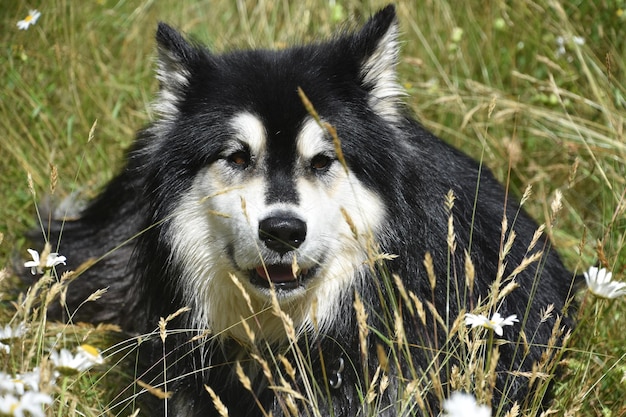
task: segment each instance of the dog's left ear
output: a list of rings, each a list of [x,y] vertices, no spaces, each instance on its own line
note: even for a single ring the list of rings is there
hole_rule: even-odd
[[[354,41],[355,52],[360,58],[360,82],[369,93],[369,104],[380,116],[388,120],[393,121],[397,119],[400,113],[399,104],[400,97],[406,94],[397,80],[396,68],[399,54],[399,44],[398,40],[399,26],[394,5],[389,5],[371,17],[356,35]]]
[[[157,64],[157,78],[160,84],[159,96],[154,106],[156,111],[165,119],[174,119],[178,113],[178,106],[187,92],[194,67],[201,59],[204,52],[198,47],[187,41],[181,33],[164,23],[160,22],[156,33],[158,51]],[[203,62],[206,70],[209,65]]]

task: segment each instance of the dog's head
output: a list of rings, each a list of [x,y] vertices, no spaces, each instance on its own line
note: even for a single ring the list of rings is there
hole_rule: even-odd
[[[156,166],[147,186],[155,200],[154,221],[163,221],[163,236],[171,248],[171,262],[177,266],[185,299],[199,324],[242,337],[234,323],[255,314],[266,339],[278,339],[284,334],[280,321],[267,308],[276,302],[290,315],[298,327],[311,322],[313,309],[320,327],[335,320],[362,275],[372,242],[380,231],[385,212],[384,191],[374,187],[373,177],[392,169],[394,162],[387,149],[393,145],[394,132],[402,116],[395,70],[398,51],[396,10],[390,6],[377,13],[356,33],[342,34],[327,42],[277,51],[249,50],[217,55],[187,41],[171,27],[160,23],[157,36],[159,50],[158,76],[161,86],[155,108],[160,116],[148,130],[150,140],[143,150]]]

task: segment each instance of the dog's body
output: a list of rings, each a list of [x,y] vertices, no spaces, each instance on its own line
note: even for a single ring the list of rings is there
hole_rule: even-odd
[[[541,322],[540,311],[552,304],[560,313],[568,296],[571,276],[543,237],[530,252],[526,251],[538,226],[507,196],[488,170],[439,140],[406,115],[399,98],[403,93],[394,76],[398,50],[396,13],[391,6],[378,13],[357,33],[341,35],[327,42],[278,51],[240,51],[217,56],[188,42],[166,24],[158,27],[160,93],[155,105],[161,117],[141,133],[128,155],[125,168],[76,220],[52,224],[52,241],[61,237],[58,251],[67,257],[70,269],[90,258],[100,259],[69,286],[68,303],[70,312],[97,288],[110,287],[100,301],[83,305],[74,319],[115,322],[130,332],[153,332],[159,320],[185,307],[189,308],[166,325],[173,331],[166,339],[167,387],[174,395],[167,401],[170,416],[218,415],[204,385],[213,389],[234,416],[261,415],[259,405],[274,416],[289,415],[287,394],[269,386],[281,385],[279,374],[295,389],[318,404],[294,400],[299,412],[316,405],[322,415],[349,416],[368,409],[361,397],[379,362],[378,352],[389,352],[392,346],[370,332],[363,353],[354,305],[356,294],[363,303],[372,329],[393,329],[393,310],[401,312],[412,366],[399,355],[383,368],[391,384],[379,398],[380,415],[421,414],[417,406],[411,411],[396,409],[404,383],[459,361],[444,355],[438,359],[432,349],[457,346],[428,311],[425,325],[418,320],[390,277],[399,276],[405,289],[426,305],[431,301],[447,326],[486,297],[497,274],[503,238],[501,221],[505,216],[516,237],[506,259],[505,277],[533,252],[546,250],[540,260],[529,265],[515,279],[521,286],[496,304],[499,312],[523,319],[528,352],[520,341],[520,327],[506,327],[500,353],[494,403],[522,401],[528,392],[527,380],[511,373],[530,370],[549,340],[556,314]],[[297,370],[294,382],[278,356],[282,354],[297,368],[296,346],[311,365]],[[143,343],[146,361],[163,361],[160,338]],[[466,251],[471,257],[476,277],[472,292],[466,286]],[[424,263],[429,253],[437,282],[433,290]],[[268,362],[275,379],[268,382],[260,359],[252,359],[253,352]],[[236,362],[251,380],[253,395],[242,385]],[[307,96],[320,120],[303,103],[298,88]],[[455,243],[449,242],[449,215],[453,216]],[[429,395],[426,406],[434,416],[439,408]],[[450,190],[455,196],[451,211],[444,204]],[[342,153],[337,150],[331,128],[336,129]],[[381,253],[394,255],[381,266]]]

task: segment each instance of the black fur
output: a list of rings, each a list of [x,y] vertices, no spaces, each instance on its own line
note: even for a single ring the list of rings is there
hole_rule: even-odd
[[[268,175],[274,185],[266,196],[270,200],[298,201],[290,172],[293,138],[307,113],[296,90],[300,86],[321,116],[337,129],[347,164],[359,181],[385,201],[385,223],[376,237],[383,251],[399,256],[369,276],[357,290],[368,311],[370,325],[385,332],[390,326],[386,312],[395,300],[402,304],[395,287],[383,277],[398,274],[405,286],[424,302],[433,301],[438,311],[451,324],[460,314],[457,296],[467,311],[488,293],[497,270],[501,239],[501,219],[506,215],[509,227],[518,235],[506,260],[506,276],[522,261],[537,226],[495,180],[489,170],[427,132],[398,105],[398,115],[392,120],[374,109],[370,97],[375,86],[363,76],[363,66],[397,19],[391,5],[374,16],[359,32],[342,34],[326,42],[277,51],[253,50],[216,55],[183,39],[181,35],[162,23],[157,33],[162,68],[162,89],[176,97],[176,115],[167,114],[139,134],[122,171],[84,211],[79,219],[53,223],[50,235],[54,246],[59,241],[59,252],[68,258],[68,269],[74,269],[91,257],[98,260],[69,286],[68,307],[71,312],[94,290],[109,286],[109,291],[100,301],[83,305],[74,320],[118,323],[129,333],[151,333],[160,319],[184,306],[179,277],[183,272],[171,255],[169,217],[201,168],[211,164],[220,157],[220,139],[230,133],[222,121],[243,109],[260,116],[267,129],[273,169]],[[189,339],[204,329],[168,336],[168,389],[174,392],[169,404],[169,416],[217,416],[204,385],[210,386],[227,406],[231,416],[262,416],[257,403],[276,416],[286,415],[283,396],[275,394],[246,348],[236,340]],[[504,329],[504,338],[512,343],[502,345],[493,407],[504,401],[504,409],[528,396],[527,378],[513,377],[509,371],[530,371],[534,362],[539,360],[555,323],[555,315],[540,324],[540,310],[552,303],[560,315],[569,295],[572,274],[565,269],[548,240],[542,237],[535,250],[545,251],[540,261],[531,265],[516,278],[521,286],[503,300],[497,309],[504,315],[517,314],[529,339],[530,351],[525,355],[519,337],[521,324]],[[299,346],[311,362],[310,375],[329,394],[317,396],[321,415],[351,416],[369,408],[360,401],[359,390],[365,388],[363,368],[372,376],[376,372],[378,344],[388,352],[388,345],[372,333],[369,338],[369,362],[362,364],[352,288],[342,296],[342,316],[327,333],[317,338],[302,334]],[[413,366],[426,375],[435,358],[434,347],[454,352],[461,342],[448,340],[429,312],[427,327],[402,307]],[[410,377],[406,358],[399,357],[400,365],[391,360],[387,371],[392,382],[381,401],[381,415],[397,415],[395,390],[401,379]],[[161,371],[161,343],[157,336],[142,345],[143,360]],[[454,227],[457,249],[450,255],[447,243],[449,213],[443,203],[449,190],[454,191]],[[475,266],[476,283],[472,297],[465,293],[464,251],[468,251]],[[272,362],[276,354],[292,355],[294,351],[283,346],[262,346],[258,351],[275,369],[283,369]],[[234,362],[241,361],[255,388],[257,400],[243,387],[234,372]],[[426,252],[431,253],[438,282],[433,293],[423,263]],[[167,326],[171,329],[189,327],[192,312],[183,314]],[[434,395],[425,396],[432,416],[440,410]],[[459,358],[443,356],[442,377]],[[153,371],[141,378],[158,385],[160,372]],[[182,71],[188,75],[186,85],[169,76]],[[344,381],[335,390],[337,376]],[[51,311],[57,317],[63,317],[62,311]],[[298,403],[303,415],[307,406]],[[296,381],[303,388],[301,374]]]

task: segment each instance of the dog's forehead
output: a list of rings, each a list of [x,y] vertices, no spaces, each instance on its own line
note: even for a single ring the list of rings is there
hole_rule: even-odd
[[[271,118],[303,119],[307,112],[297,91],[301,88],[318,111],[339,94],[338,89],[345,95],[345,90],[343,68],[335,63],[332,57],[322,48],[317,53],[303,47],[281,50],[259,50],[237,51],[221,55],[219,63],[214,72],[197,73],[201,84],[206,84],[209,89],[202,92],[212,96],[207,98],[223,101],[229,104],[244,105],[263,117],[269,125]]]
[[[239,142],[245,143],[253,154],[259,154],[263,152],[267,149],[277,149],[267,143],[277,136],[268,134],[268,130],[261,118],[249,112],[244,111],[233,116],[230,122],[231,127],[234,133],[233,139]],[[333,148],[332,144],[328,138],[326,133],[320,123],[308,115],[295,129],[295,133],[291,139],[288,138],[283,141],[290,142],[295,141],[295,150],[298,155],[305,159],[309,159],[318,154],[324,152],[332,152]]]

